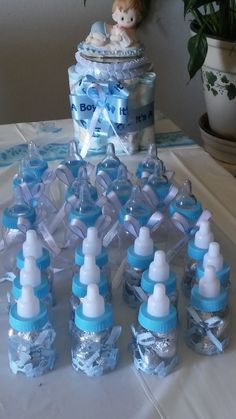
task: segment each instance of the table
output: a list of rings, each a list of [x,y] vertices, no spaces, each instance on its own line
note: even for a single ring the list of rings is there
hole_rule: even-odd
[[[180,299],[179,309],[180,327],[179,349],[180,361],[174,373],[164,379],[160,379],[154,376],[147,376],[135,370],[126,346],[130,340],[130,323],[135,320],[135,312],[127,307],[122,300],[120,290],[115,291],[113,302],[116,323],[122,325],[123,331],[119,342],[120,352],[120,361],[116,371],[99,378],[91,379],[77,373],[72,369],[70,361],[70,340],[68,334],[68,299],[70,292],[70,285],[67,278],[63,278],[55,284],[58,303],[54,310],[55,327],[57,332],[56,347],[58,358],[54,371],[40,378],[28,379],[23,376],[15,376],[9,371],[7,355],[7,315],[0,315],[0,419],[13,419],[17,418],[32,419],[76,418],[89,419],[94,417],[106,419],[155,419],[210,419],[235,418],[236,402],[235,396],[236,378],[235,370],[236,358],[236,306],[234,293],[236,272],[236,180],[213,160],[205,151],[196,144],[174,147],[160,148],[159,155],[168,167],[175,171],[175,179],[178,184],[187,177],[191,179],[194,192],[205,207],[213,212],[213,227],[216,238],[222,244],[222,252],[232,266],[232,291],[230,300],[232,312],[232,339],[229,347],[224,354],[210,358],[194,354],[185,344],[183,339],[185,322],[184,300]],[[43,123],[10,125],[0,127],[0,162],[2,166],[2,151],[33,139],[44,146],[56,140],[63,150],[63,143],[73,136],[72,125],[70,120]],[[0,211],[10,199],[10,180],[16,169],[16,163],[10,166],[0,167]],[[162,119],[159,123],[159,129],[163,129],[164,136],[180,137],[180,130],[168,120]],[[121,156],[132,172],[143,156],[143,152],[133,156]],[[89,159],[95,164],[102,157],[94,156]],[[24,154],[24,148],[20,147],[17,156]],[[49,148],[51,159],[56,148]],[[5,157],[5,163],[9,164],[9,152]],[[51,161],[50,165],[55,166],[58,162]],[[10,154],[13,162],[17,157]]]

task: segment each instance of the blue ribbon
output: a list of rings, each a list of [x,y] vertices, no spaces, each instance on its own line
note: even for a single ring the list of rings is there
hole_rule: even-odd
[[[81,93],[77,95],[70,95],[71,110],[73,119],[80,120],[84,120],[91,119],[97,107],[107,109],[110,120],[119,124],[124,124],[128,123],[128,102],[129,92],[125,89],[123,85],[114,79],[110,79],[107,83],[100,83],[92,76],[88,75],[81,86]]]

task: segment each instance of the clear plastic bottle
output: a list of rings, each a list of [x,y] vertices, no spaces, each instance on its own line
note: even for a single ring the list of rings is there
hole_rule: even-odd
[[[177,349],[177,315],[176,308],[170,304],[169,299],[165,293],[165,286],[161,284],[156,284],[153,291],[153,294],[149,296],[148,301],[144,303],[140,306],[138,317],[138,324],[132,327],[132,336],[133,340],[132,344],[134,365],[137,369],[149,374],[153,374],[163,378],[172,372],[178,362]]]
[[[221,287],[220,282],[216,276],[214,267],[209,265],[205,269],[204,276],[199,280],[199,284],[193,287],[191,293],[191,300],[190,305],[187,310],[187,323],[186,342],[189,347],[198,353],[206,355],[213,355],[222,353],[229,343],[230,337],[230,322],[228,300],[228,293],[226,289]]]
[[[81,267],[84,263],[84,259],[85,255],[90,255],[96,257],[96,264],[101,270],[101,272],[107,275],[107,278],[109,278],[110,273],[108,261],[108,253],[106,248],[102,246],[102,241],[98,235],[98,231],[96,227],[88,227],[87,232],[86,238],[82,241],[82,246],[77,247],[75,250],[75,262],[77,267]]]
[[[5,271],[11,271],[15,272],[16,266],[16,255],[22,244],[25,239],[25,233],[28,229],[32,227],[36,219],[36,214],[34,209],[24,202],[20,191],[17,187],[14,191],[15,193],[15,204],[12,206],[3,210],[2,221],[2,240],[4,245],[1,254],[1,264]]]
[[[103,160],[99,163],[98,164],[96,170],[96,179],[95,183],[98,193],[101,194],[106,191],[106,190],[110,183],[116,179],[118,174],[118,169],[120,165],[123,165],[115,153],[115,148],[113,143],[109,143],[107,146],[106,155]],[[100,181],[101,179],[101,173],[102,175],[102,182]]]
[[[192,186],[190,180],[186,179],[179,188],[179,192],[176,196],[171,202],[168,209],[169,216],[171,217],[172,222],[172,226],[169,230],[168,239],[168,245],[171,247],[182,236],[183,232],[189,232],[196,223],[200,216],[202,212],[202,208],[201,204],[192,193]]]
[[[117,196],[121,205],[125,205],[128,200],[130,197],[132,191],[132,187],[133,187],[132,183],[128,178],[128,173],[127,169],[124,165],[120,165],[118,168],[117,178],[110,183],[106,192],[107,197],[111,192],[114,192]]]
[[[86,166],[81,165],[80,169],[79,167],[78,174],[77,176],[73,182],[68,188],[65,195],[65,199],[68,200],[71,196],[75,194],[79,194],[80,189],[82,182],[86,182],[92,198],[95,202],[98,198],[98,196],[97,192],[96,187],[92,185],[89,179]]]
[[[21,185],[26,184],[31,193],[36,184],[40,182],[40,178],[34,173],[28,165],[28,162],[25,160],[21,160],[19,164],[18,173],[14,176],[12,181],[12,185],[14,189],[21,186]],[[33,206],[34,202],[30,202],[30,205]]]
[[[139,179],[147,179],[148,177],[154,173],[156,163],[160,161],[158,157],[157,145],[153,143],[149,146],[147,154],[143,160],[138,164],[136,171],[136,177]]]
[[[98,285],[94,284],[89,284],[87,290],[87,294],[82,303],[76,310],[75,319],[76,330],[74,334],[74,342],[72,348],[72,366],[76,371],[80,371],[91,377],[96,376],[100,376],[107,372],[114,370],[118,361],[119,350],[116,346],[116,342],[120,335],[121,329],[119,326],[113,327],[113,318],[112,309],[109,304],[105,304],[104,299],[99,293]]]
[[[116,252],[116,256],[118,263],[122,261],[126,256],[128,247],[133,244],[133,237],[132,233],[129,229],[128,225],[130,220],[134,222],[138,226],[146,226],[153,212],[150,206],[146,202],[142,192],[140,186],[134,186],[131,194],[130,198],[124,206],[120,209],[118,217],[119,217],[119,225],[117,235],[119,254],[119,258]]]
[[[12,295],[13,303],[18,300],[21,296],[22,292],[22,287],[26,285],[32,286],[35,294],[43,304],[51,309],[53,300],[49,289],[49,285],[47,277],[42,275],[41,272],[36,263],[36,259],[32,256],[27,256],[24,261],[24,267],[20,270],[20,274],[14,280],[12,286]]]
[[[186,298],[190,298],[191,289],[194,284],[196,277],[196,272],[198,263],[202,260],[208,249],[210,244],[214,238],[212,231],[211,233],[210,225],[209,221],[203,221],[200,223],[199,230],[195,234],[195,238],[188,242],[187,252],[187,256],[185,264],[183,276],[181,284],[182,290]]]
[[[35,176],[39,181],[41,180],[44,173],[48,168],[48,164],[46,160],[44,160],[40,154],[36,145],[33,141],[32,141],[28,143],[28,154],[26,157],[26,161],[25,159],[26,166]]]
[[[16,261],[16,265],[19,271],[24,267],[25,258],[31,256],[35,258],[37,266],[40,270],[42,276],[47,278],[48,283],[49,287],[49,291],[52,297],[53,303],[55,305],[55,298],[53,286],[54,278],[53,270],[50,267],[50,258],[49,251],[44,247],[43,247],[41,242],[35,230],[28,230],[26,233],[26,239],[23,244],[21,250],[17,254]]]
[[[148,194],[150,188],[154,193],[157,199],[158,203],[156,207],[158,209],[163,210],[170,202],[174,198],[177,193],[177,188],[174,189],[170,195],[171,186],[172,188],[172,183],[170,182],[165,174],[165,169],[164,164],[160,159],[155,165],[153,173],[148,178],[142,190]]]
[[[53,348],[53,344],[55,337],[55,332],[48,319],[48,313],[46,307],[40,303],[38,299],[34,294],[32,286],[23,286],[21,296],[17,302],[11,308],[9,314],[9,320],[10,328],[8,334],[8,344],[9,364],[11,369],[14,374],[20,373],[24,374],[28,377],[37,377],[42,375],[53,369],[56,356]]]
[[[204,271],[207,266],[210,265],[215,267],[216,271],[216,275],[220,282],[223,288],[229,288],[230,286],[230,265],[226,262],[224,261],[223,257],[220,252],[220,247],[219,243],[215,242],[212,241],[209,246],[208,250],[205,254],[202,260],[197,264],[196,275],[196,282],[204,275]]]
[[[74,325],[75,313],[78,306],[83,300],[87,293],[87,289],[89,284],[97,284],[99,289],[99,293],[103,296],[106,302],[111,302],[111,293],[109,284],[108,279],[105,273],[102,273],[98,266],[96,265],[96,261],[95,256],[89,255],[84,256],[84,263],[81,267],[79,272],[74,275],[72,281],[72,294],[70,299],[71,309],[72,309],[71,316],[70,328],[73,333]]]
[[[141,282],[141,278],[144,271],[148,268],[154,257],[154,248],[153,241],[150,236],[150,230],[146,227],[141,227],[139,232],[139,236],[134,240],[134,245],[129,247],[127,253],[127,260],[124,271],[123,294],[123,299],[130,307],[134,308],[139,305],[139,301],[136,295],[134,290],[134,286],[139,287]]]
[[[61,162],[59,166],[56,170],[56,177],[60,180],[59,184],[61,200],[60,204],[63,204],[68,186],[70,187],[78,175],[78,172],[81,167],[86,167],[87,163],[80,155],[78,150],[78,146],[76,141],[73,140],[68,143],[68,153],[65,159]]]
[[[146,294],[151,295],[153,292],[156,283],[160,283],[165,285],[166,293],[170,300],[173,305],[177,307],[178,299],[178,295],[176,283],[176,276],[174,272],[170,270],[170,266],[166,260],[166,256],[164,251],[160,250],[155,252],[154,259],[152,263],[150,264],[149,269],[144,272],[141,279],[141,286],[143,290]]]
[[[69,225],[78,223],[79,225],[82,224],[86,230],[85,233],[86,233],[88,227],[94,226],[99,217],[102,215],[102,211],[100,207],[94,202],[92,198],[87,184],[83,183],[80,188],[79,195],[78,199],[72,207],[68,214],[68,219]],[[80,242],[82,242],[82,237],[78,236],[73,229],[74,228],[69,228],[66,233],[67,237],[67,242],[69,239],[71,247],[75,247]]]

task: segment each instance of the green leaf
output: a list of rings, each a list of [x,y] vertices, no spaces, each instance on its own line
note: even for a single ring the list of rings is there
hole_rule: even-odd
[[[206,72],[206,75],[208,83],[212,86],[214,86],[216,81],[217,81],[217,76],[213,74],[215,73],[212,72]]]
[[[190,56],[189,58],[188,67],[188,71],[191,79],[195,76],[196,72],[201,68],[205,60],[207,54],[208,48],[207,40],[205,35],[203,31],[199,31],[198,34],[195,35],[189,39],[188,46],[188,51]]]
[[[229,99],[230,100],[231,100],[235,99],[236,95],[236,86],[232,83],[231,83],[225,87],[227,91],[227,95]]]
[[[221,78],[222,83],[229,83],[229,81],[225,75]]]
[[[211,90],[214,96],[218,95],[217,89],[216,91],[213,87]]]
[[[208,5],[215,2],[213,1],[215,0],[184,0],[184,15],[186,18],[186,14],[189,13],[196,11],[198,9],[203,6]]]

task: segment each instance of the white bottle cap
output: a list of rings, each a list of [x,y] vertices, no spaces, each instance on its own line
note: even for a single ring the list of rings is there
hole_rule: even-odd
[[[155,317],[163,317],[168,315],[170,310],[170,301],[167,295],[166,296],[165,286],[162,284],[156,284],[154,288],[153,294],[148,298],[147,307],[147,313]]]
[[[97,285],[95,284],[89,284],[87,288],[87,294],[82,303],[82,311],[84,315],[88,317],[95,318],[102,316],[105,312],[105,304],[104,299],[99,293],[99,289]]]
[[[219,271],[223,268],[223,258],[220,252],[220,247],[219,243],[215,242],[211,242],[213,243],[210,243],[208,251],[204,256],[203,261],[203,265],[204,269],[207,265],[211,265],[215,267],[217,273]]]
[[[203,220],[205,221],[201,221],[199,229],[196,233],[195,236],[194,242],[195,246],[201,249],[208,249],[209,246],[212,241],[213,243],[214,238],[213,234],[211,231],[210,227],[210,223],[211,222]]]
[[[24,243],[23,244],[23,255],[25,258],[29,256],[33,256],[35,259],[40,258],[43,254],[43,250],[42,245],[39,239],[35,230],[28,230],[26,233],[26,239]]]
[[[31,256],[29,256],[25,258],[24,265],[20,272],[20,283],[22,286],[26,285],[31,285],[29,286],[35,287],[39,286],[41,283],[41,272],[40,270],[37,266],[35,258]]]
[[[101,240],[98,236],[98,232],[96,227],[89,227],[87,230],[87,237],[83,240],[82,247],[82,251],[84,255],[91,255],[96,257],[97,256],[101,253],[102,249],[102,244]]]
[[[217,297],[220,293],[220,282],[216,276],[216,271],[214,267],[215,266],[207,265],[204,271],[204,275],[199,281],[199,294],[204,297],[209,298],[213,298]]]
[[[153,249],[154,247],[152,238],[150,236],[150,231],[148,227],[141,227],[139,232],[139,236],[135,239],[134,244],[134,253],[140,256],[148,256],[152,254],[153,253]]]
[[[149,273],[148,275],[151,280],[157,282],[162,282],[166,281],[169,277],[170,273],[170,269],[169,265],[166,260],[166,257],[165,252],[160,250],[155,252],[154,261],[150,264],[149,269]]]
[[[99,268],[96,264],[96,261],[95,256],[87,255],[85,255],[84,260],[84,264],[81,266],[80,271],[80,281],[81,283],[86,285],[93,284],[98,284],[100,281],[100,277],[101,273]]]
[[[40,311],[40,305],[39,300],[34,294],[33,287],[29,285],[26,285],[22,287],[21,297],[18,299],[17,304],[17,314],[22,317],[25,318],[31,318],[38,315]]]

